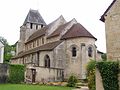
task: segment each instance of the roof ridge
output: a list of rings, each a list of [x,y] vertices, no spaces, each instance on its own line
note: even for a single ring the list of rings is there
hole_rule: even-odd
[[[103,23],[105,20],[104,15],[105,17],[106,12],[107,13],[117,0],[113,0],[112,2],[103,14],[100,19]]]
[[[46,25],[46,24],[44,20],[38,10],[36,10],[30,9],[27,15],[23,24],[24,25],[27,23],[33,23]]]

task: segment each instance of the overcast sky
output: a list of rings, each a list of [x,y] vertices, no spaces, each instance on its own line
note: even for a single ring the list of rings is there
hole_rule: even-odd
[[[106,48],[105,33],[105,29],[104,23],[99,20],[101,16],[110,4],[113,1],[111,0],[1,0],[0,3],[0,36],[2,36],[10,43],[8,44],[13,44],[19,39],[19,35],[20,27],[23,23],[30,8],[39,10],[40,13],[47,24],[48,24],[53,21],[61,15],[68,21],[69,21],[74,18],[80,23],[90,32],[98,39],[96,42],[96,44],[98,48],[98,50],[105,52],[106,52]]]

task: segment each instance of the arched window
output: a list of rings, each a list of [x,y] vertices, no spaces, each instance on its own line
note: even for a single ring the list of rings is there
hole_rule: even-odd
[[[76,47],[72,47],[72,57],[76,57],[77,54]]]
[[[93,53],[92,47],[89,47],[88,50],[88,56],[91,57],[92,57],[92,53]]]
[[[48,55],[46,55],[44,59],[44,66],[48,68],[50,68],[50,59]]]

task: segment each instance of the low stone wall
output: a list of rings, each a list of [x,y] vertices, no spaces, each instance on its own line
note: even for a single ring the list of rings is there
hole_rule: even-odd
[[[8,64],[4,64],[0,63],[0,83],[6,83],[7,82],[8,72],[8,66],[9,68]]]
[[[98,69],[96,67],[96,90],[104,90],[102,80],[102,78]]]

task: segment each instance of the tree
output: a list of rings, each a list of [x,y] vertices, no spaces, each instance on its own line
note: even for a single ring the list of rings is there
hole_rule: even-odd
[[[5,38],[0,36],[0,40],[4,45],[4,63],[8,63],[12,57],[12,53],[11,52],[13,48],[13,45],[9,45],[6,39]]]
[[[107,59],[107,56],[105,52],[104,54],[101,55],[103,56],[101,56],[104,61],[108,60]]]

